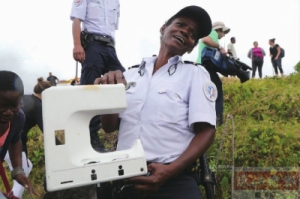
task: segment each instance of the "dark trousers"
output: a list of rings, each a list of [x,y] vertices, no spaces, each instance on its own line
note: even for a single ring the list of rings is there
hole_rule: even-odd
[[[132,199],[202,199],[202,196],[199,188],[196,182],[195,178],[190,175],[186,174],[177,177],[166,182],[162,187],[158,189],[158,191],[148,196],[143,198],[141,195],[134,191]]]
[[[106,73],[110,71],[121,70],[123,73],[125,70],[118,59],[115,48],[104,43],[96,42],[90,42],[88,46],[86,47],[85,52],[85,60],[82,64],[80,83],[82,85],[90,85],[94,84],[95,79],[100,77]],[[96,135],[100,128],[100,116],[98,115],[93,117],[90,123],[90,131],[91,135]]]
[[[276,76],[278,73],[278,67],[280,71],[283,75],[282,63],[281,62],[281,58],[276,59],[278,60],[272,59],[271,60],[272,64],[275,71]]]
[[[224,101],[223,97],[223,93],[222,82],[219,76],[215,70],[213,69],[215,68],[213,64],[211,63],[207,63],[204,65],[206,65],[205,67],[209,73],[210,75],[211,81],[216,85],[218,93],[218,94],[215,104],[217,121],[217,125],[221,125],[223,122],[223,101]]]
[[[258,69],[259,77],[262,78],[262,72],[263,62],[264,64],[263,60],[252,60],[252,78],[254,78],[256,73],[257,68]]]

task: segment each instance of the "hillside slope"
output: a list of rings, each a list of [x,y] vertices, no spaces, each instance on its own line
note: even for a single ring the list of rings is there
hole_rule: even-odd
[[[228,114],[232,114],[234,118],[235,128],[235,166],[299,166],[300,162],[300,127],[299,123],[300,119],[300,89],[298,89],[300,82],[300,72],[283,78],[268,78],[251,80],[245,83],[241,84],[237,78],[229,78],[223,79],[224,91],[224,105],[225,103],[224,117]],[[220,160],[230,161],[225,156],[231,152],[230,142],[231,138],[227,136],[225,140],[224,150],[220,156]],[[210,150],[211,155],[216,153],[223,129],[219,127],[214,145]]]
[[[300,100],[300,89],[298,88],[300,84],[300,72],[283,78],[270,78],[250,80],[242,85],[237,78],[223,78],[225,104],[224,121],[225,123],[227,114],[232,114],[234,119],[235,129],[235,166],[270,167],[278,166],[283,167],[299,166],[300,164]],[[34,168],[31,173],[30,177],[34,186],[39,193],[43,195],[43,182],[44,164],[42,135],[37,128],[33,128],[29,135],[29,157],[34,164]],[[231,135],[232,125],[229,121],[228,128],[224,133],[229,133],[225,136],[223,147],[219,157],[219,165],[230,165],[232,161],[231,156]],[[224,125],[217,129],[216,139],[213,145],[209,150],[207,154],[211,161],[211,165],[215,167],[215,161],[223,131]],[[111,143],[108,143],[110,149],[115,138],[101,135]],[[26,192],[24,199],[30,198]],[[0,190],[4,190],[1,182],[0,184]]]

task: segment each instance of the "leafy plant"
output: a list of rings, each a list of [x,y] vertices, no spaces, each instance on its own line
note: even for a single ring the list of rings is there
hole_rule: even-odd
[[[294,69],[299,73],[294,73],[284,78],[273,77],[269,77],[262,79],[253,79],[245,83],[241,84],[237,78],[222,78],[224,90],[224,115],[231,114],[234,116],[235,130],[234,162],[236,167],[293,167],[298,168],[300,164],[300,89],[297,89],[300,84],[300,61]],[[218,182],[217,190],[217,198],[230,198],[231,194],[231,183],[233,182],[230,169],[223,171],[218,170],[217,166],[230,166],[232,163],[231,150],[232,152],[231,139],[231,134],[227,134],[224,139],[224,143],[217,165],[215,159],[217,155],[222,136],[223,126],[217,128],[217,131],[214,143],[207,152],[210,162],[210,168],[217,173],[216,177]],[[39,129],[36,127],[29,132],[28,148],[29,152],[28,156],[34,165],[33,169],[29,177],[38,193],[44,194],[43,184],[45,172],[44,165],[44,158],[43,137]],[[106,134],[101,130],[100,135],[106,146],[112,149],[118,133]],[[22,199],[27,199],[31,198],[26,191]],[[229,124],[227,132],[232,131],[232,126]],[[0,184],[0,190],[4,190],[3,184]],[[294,198],[289,196],[286,198]]]
[[[300,60],[294,67],[294,68],[296,72],[300,72]]]

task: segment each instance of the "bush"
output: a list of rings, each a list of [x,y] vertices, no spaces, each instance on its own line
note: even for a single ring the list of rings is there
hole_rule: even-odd
[[[262,79],[253,79],[243,84],[241,84],[237,78],[223,78],[224,92],[224,105],[225,103],[224,115],[231,114],[234,116],[235,130],[235,141],[234,154],[236,167],[299,167],[300,163],[300,99],[300,89],[297,89],[300,84],[300,73],[296,73],[283,78],[274,77]],[[44,163],[42,135],[38,128],[33,128],[29,135],[30,139],[28,144],[29,150],[29,158],[33,161],[34,165],[30,178],[36,189],[39,193],[43,194]],[[220,185],[217,198],[230,198],[231,176],[230,172],[223,172],[218,171],[217,179]],[[220,153],[218,165],[231,165],[232,161],[231,154],[231,135],[229,132],[225,137],[222,152]],[[217,128],[215,141],[207,153],[210,160],[210,166],[216,171],[216,157],[222,136],[223,126]],[[104,142],[107,146],[112,147],[116,134],[111,134],[113,137]],[[25,199],[30,198],[26,192],[23,198]],[[232,126],[228,125],[228,132],[232,131]],[[4,190],[1,183],[0,190]],[[300,63],[296,65],[300,68]],[[102,135],[104,139],[106,135]]]
[[[300,72],[300,60],[294,67],[294,68],[296,72]]]
[[[296,73],[283,78],[274,77],[262,79],[254,79],[242,84],[235,78],[223,78],[224,94],[224,115],[230,114],[234,115],[235,131],[234,162],[236,167],[300,167],[300,123],[300,90],[297,88],[300,83],[300,73]],[[231,165],[232,161],[231,150],[232,152],[231,135],[232,127],[229,122],[227,133],[224,139],[224,144],[219,158],[218,165]],[[217,129],[216,139],[212,147],[209,149],[208,154],[212,163],[216,163],[216,157],[222,137],[223,125]],[[231,171],[227,169],[227,171],[221,170],[217,171],[217,180],[220,184],[225,181],[229,176],[229,183],[231,183]],[[220,198],[230,198],[230,190],[226,190],[221,186],[217,191]]]

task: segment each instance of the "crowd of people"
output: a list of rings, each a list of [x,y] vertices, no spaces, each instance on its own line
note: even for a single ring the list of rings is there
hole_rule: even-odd
[[[252,73],[252,78],[255,78],[256,72],[258,69],[259,78],[263,78],[262,70],[264,62],[264,58],[266,55],[266,53],[263,48],[259,47],[257,41],[253,41],[253,48],[250,49],[247,55],[247,57],[251,59]],[[271,64],[272,64],[275,75],[276,76],[278,76],[278,68],[282,77],[284,74],[282,67],[283,50],[279,45],[275,43],[275,38],[269,40],[269,46],[270,44],[269,53],[271,60]],[[230,37],[230,42],[227,46],[227,52],[225,53],[229,53],[234,59],[239,60],[239,59],[236,52],[234,44],[236,43],[236,41],[235,37]]]
[[[127,86],[126,93],[127,107],[124,113],[98,116],[92,118],[89,127],[92,147],[99,153],[111,152],[104,147],[99,137],[98,132],[101,127],[108,133],[119,130],[117,150],[125,150],[131,147],[136,138],[141,140],[146,156],[150,176],[139,176],[127,180],[136,186],[131,190],[131,199],[145,198],[150,199],[186,198],[197,199],[202,198],[197,179],[188,168],[213,144],[216,126],[222,124],[223,112],[223,98],[222,81],[212,65],[201,66],[190,62],[183,62],[182,57],[185,53],[189,53],[198,45],[198,57],[196,63],[201,64],[202,50],[207,46],[219,49],[222,54],[230,53],[234,59],[238,59],[234,45],[237,40],[233,37],[226,50],[219,44],[219,40],[231,30],[224,23],[219,21],[212,23],[209,15],[203,8],[196,6],[189,6],[182,9],[169,18],[160,28],[160,48],[158,54],[139,60],[140,64],[132,67],[126,71],[118,59],[115,48],[115,32],[118,28],[120,12],[120,5],[118,0],[76,0],[73,4],[71,14],[74,46],[73,51],[73,58],[82,64],[81,78],[75,77],[70,85],[113,84],[123,84]],[[14,180],[13,193],[21,199],[25,187],[31,195],[38,195],[34,190],[28,178],[32,165],[27,155],[27,133],[33,126],[38,125],[43,132],[42,101],[42,92],[47,89],[59,83],[59,79],[50,72],[47,81],[40,77],[32,95],[24,95],[24,88],[21,78],[15,73],[8,71],[0,71],[0,160],[5,160],[9,166]],[[257,67],[261,78],[264,52],[255,41],[254,46],[247,55],[252,59],[253,78]],[[275,40],[270,40],[270,50],[272,62],[277,75],[277,66],[283,76],[279,45],[275,44]],[[135,86],[128,86],[127,82],[136,82]],[[105,192],[98,192],[98,199]]]

